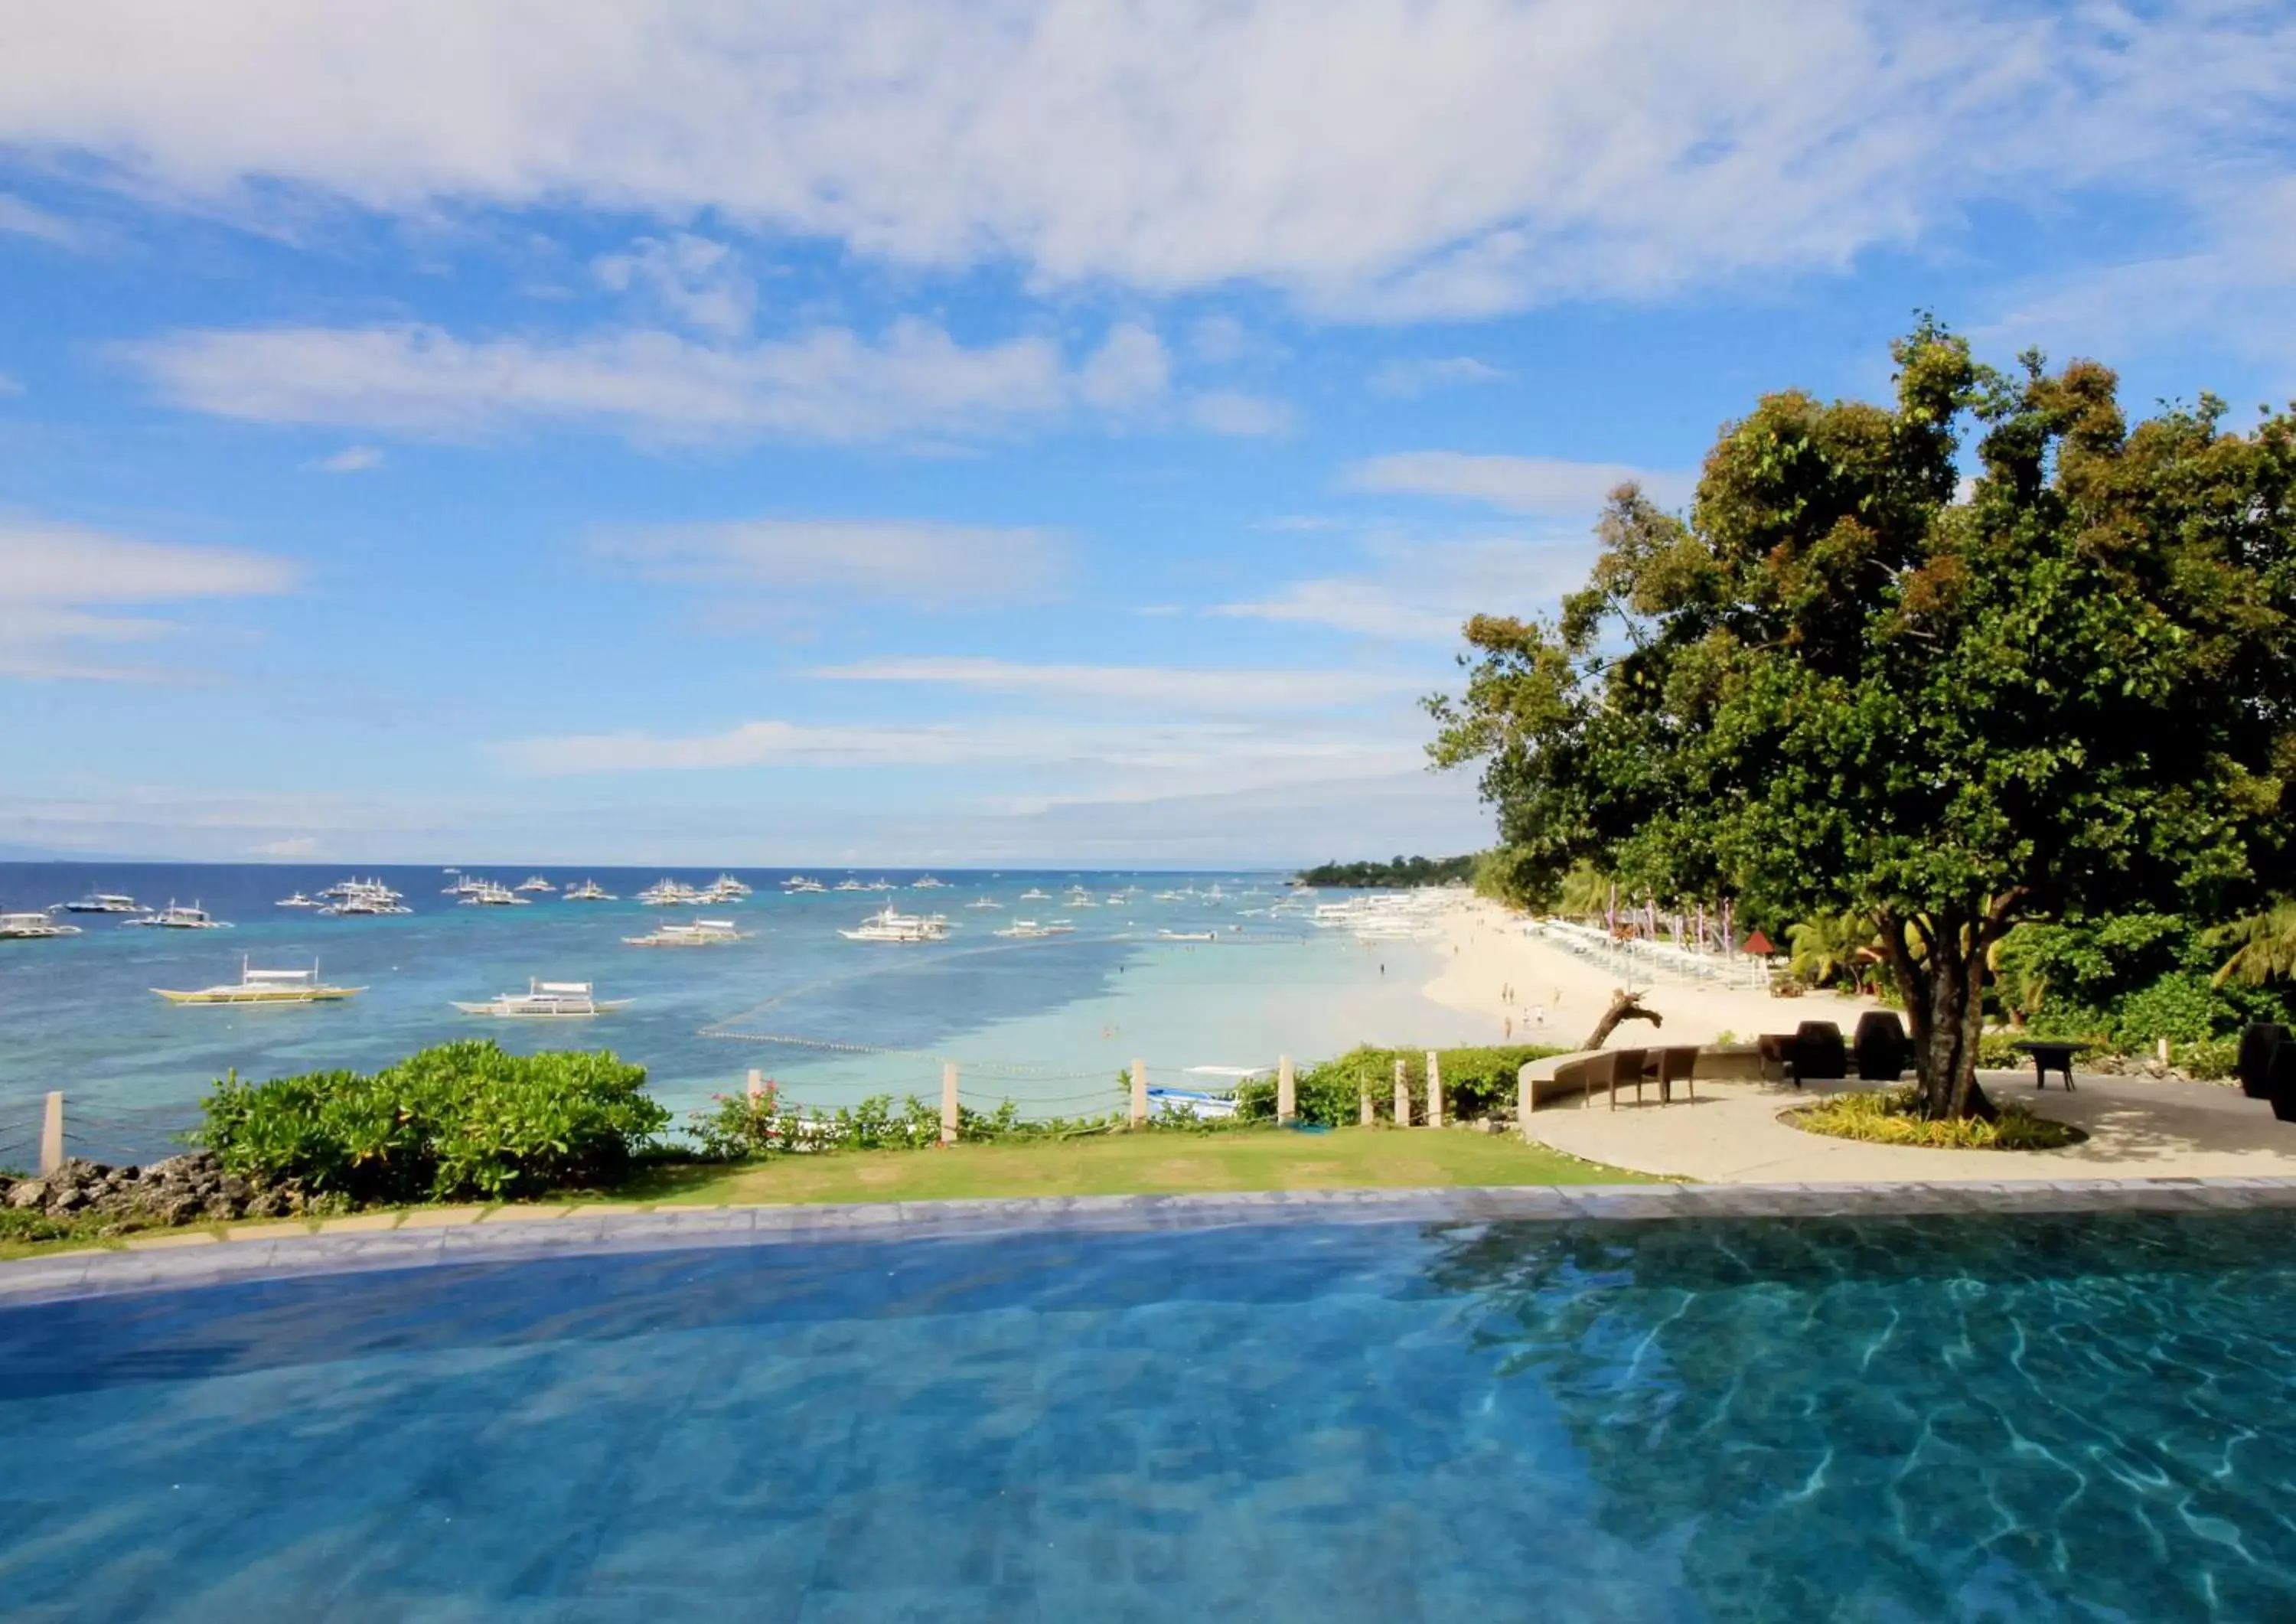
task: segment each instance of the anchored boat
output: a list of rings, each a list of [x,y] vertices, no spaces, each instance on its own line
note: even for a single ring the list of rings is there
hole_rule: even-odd
[[[365,989],[332,985],[321,980],[316,960],[308,970],[257,970],[243,957],[242,981],[189,991],[152,988],[159,996],[176,1005],[264,1005],[318,1003],[347,999]]]
[[[485,1003],[455,1002],[454,1007],[465,1013],[499,1018],[587,1018],[626,1007],[632,999],[598,1000],[594,997],[594,983],[531,980],[528,994],[504,993]]]
[[[80,927],[57,923],[49,914],[43,912],[20,912],[16,913],[0,913],[0,939],[29,939],[55,938],[82,933]]]
[[[125,894],[92,892],[83,898],[59,905],[63,911],[77,914],[133,914],[139,911],[140,905]]]
[[[179,906],[171,900],[165,908],[125,923],[137,926],[170,929],[209,929],[230,928],[228,923],[216,920],[196,903],[188,906]]]

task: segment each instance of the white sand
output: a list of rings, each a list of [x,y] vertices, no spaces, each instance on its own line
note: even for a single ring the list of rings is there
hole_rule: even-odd
[[[1522,932],[1523,916],[1481,898],[1464,898],[1442,916],[1443,937],[1436,947],[1448,961],[1423,993],[1439,1005],[1489,1021],[1486,1041],[1521,1041],[1575,1049],[1591,1031],[1621,982],[1615,972]],[[1612,1046],[1713,1042],[1726,1032],[1745,1042],[1764,1032],[1790,1031],[1803,1020],[1833,1021],[1848,1034],[1860,1013],[1877,1005],[1870,999],[1814,992],[1796,999],[1778,999],[1763,991],[1660,980],[1648,988],[1642,1002],[1665,1018],[1661,1029],[1636,1021],[1623,1024],[1611,1039]]]

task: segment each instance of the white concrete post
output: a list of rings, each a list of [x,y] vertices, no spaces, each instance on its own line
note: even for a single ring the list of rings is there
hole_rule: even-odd
[[[1136,1057],[1131,1063],[1130,1119],[1133,1126],[1136,1128],[1144,1126],[1148,1118],[1148,1103],[1146,1070],[1144,1060]]]
[[[64,1094],[59,1090],[46,1093],[44,1122],[40,1147],[38,1172],[43,1177],[57,1172],[65,1159],[64,1133]]]
[[[1439,1052],[1431,1051],[1426,1053],[1426,1120],[1428,1126],[1437,1128],[1443,1126],[1444,1111]]]
[[[1411,1109],[1406,1061],[1398,1055],[1394,1063],[1393,1102],[1395,1125],[1400,1128],[1407,1128],[1411,1122]]]
[[[942,1084],[941,1117],[939,1141],[944,1147],[957,1143],[960,1123],[959,1087],[959,1071],[956,1062],[950,1061],[944,1063]]]
[[[1289,1054],[1279,1056],[1277,1084],[1276,1113],[1279,1123],[1291,1123],[1296,1117],[1296,1084],[1292,1061]]]
[[[1374,1103],[1367,1084],[1360,1087],[1359,1098],[1359,1124],[1365,1128],[1375,1125],[1376,1117]]]
[[[762,1073],[759,1069],[753,1068],[747,1070],[746,1091],[748,1098],[752,1102],[759,1100],[764,1093]]]

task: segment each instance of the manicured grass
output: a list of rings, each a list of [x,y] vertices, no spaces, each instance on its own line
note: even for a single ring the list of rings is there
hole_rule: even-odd
[[[1274,1128],[1200,1135],[1160,1132],[1066,1140],[957,1145],[947,1150],[847,1152],[726,1169],[660,1168],[613,1193],[613,1199],[672,1204],[832,1203],[973,1198],[1378,1187],[1420,1187],[1652,1182],[1644,1176],[1590,1163],[1509,1136],[1452,1130],[1342,1129],[1311,1135]]]

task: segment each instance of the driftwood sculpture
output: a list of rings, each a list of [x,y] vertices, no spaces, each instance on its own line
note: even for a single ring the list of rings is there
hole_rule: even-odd
[[[1646,1020],[1655,1027],[1662,1027],[1662,1015],[1641,1004],[1640,995],[1622,989],[1614,990],[1611,1004],[1589,1036],[1581,1045],[1581,1050],[1599,1050],[1619,1024],[1628,1020]]]

